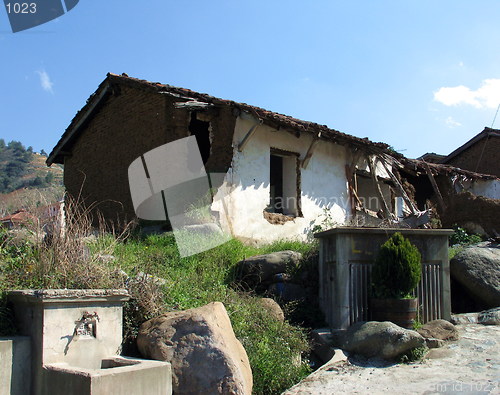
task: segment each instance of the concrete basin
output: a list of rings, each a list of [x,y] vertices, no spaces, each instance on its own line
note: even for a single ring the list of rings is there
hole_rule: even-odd
[[[93,369],[72,366],[66,363],[56,363],[44,365],[43,379],[44,387],[42,393],[56,395],[79,394],[106,395],[138,395],[142,394],[153,395],[168,395],[172,394],[171,377],[171,367],[169,363],[158,361],[135,359],[124,357],[112,357],[101,360],[101,368]]]

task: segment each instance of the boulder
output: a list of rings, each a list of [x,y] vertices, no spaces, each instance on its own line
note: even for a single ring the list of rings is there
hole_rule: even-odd
[[[297,266],[302,258],[302,253],[288,250],[278,252],[250,257],[242,261],[238,262],[237,266],[239,273],[240,280],[244,283],[251,287],[263,283],[272,283],[274,274],[285,273],[289,269]]]
[[[454,325],[458,325],[477,324],[478,322],[478,317],[479,313],[463,313],[461,314],[452,314],[451,316],[451,320],[450,320]]]
[[[318,328],[320,329],[315,329],[310,332],[311,346],[313,355],[317,357],[321,364],[339,362],[348,360],[347,359],[343,351],[337,348],[333,347],[332,334],[331,330],[328,328]]]
[[[479,324],[488,325],[500,325],[500,307],[480,312],[478,315],[478,322]]]
[[[432,338],[425,338],[426,346],[430,349],[443,347],[445,343],[445,341],[440,339]]]
[[[500,244],[486,242],[475,245],[466,247],[462,251],[458,252],[450,262],[450,272],[452,277],[463,286],[472,297],[482,303],[487,307],[493,308],[500,305]]]
[[[458,331],[454,325],[446,320],[439,319],[428,322],[416,331],[425,338],[431,338],[443,340],[449,340],[451,341],[458,340],[459,336]]]
[[[268,311],[271,316],[275,317],[278,321],[283,322],[284,322],[285,316],[284,318],[284,313],[280,306],[276,301],[271,298],[260,298],[259,301],[264,308]]]
[[[172,366],[172,376],[173,393],[178,394],[251,394],[253,385],[250,364],[245,350],[235,336],[227,313],[223,304],[219,302],[214,302],[199,308],[167,313],[143,323],[140,328],[137,339],[138,348],[143,357],[170,362]]]
[[[420,334],[415,331],[402,328],[391,322],[386,321],[382,322],[371,321],[369,322],[359,322],[354,324],[345,331],[340,337],[340,348],[346,351],[361,355],[367,358],[377,357],[389,360],[394,359],[412,349],[425,346],[425,340]]]

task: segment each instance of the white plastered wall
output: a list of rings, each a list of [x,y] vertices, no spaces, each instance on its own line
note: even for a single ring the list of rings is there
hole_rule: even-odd
[[[472,193],[477,196],[481,196],[493,199],[500,199],[500,180],[496,179],[487,180],[483,180],[477,179],[479,180],[472,181],[468,186],[467,184],[465,189],[470,191]]]
[[[249,238],[262,242],[284,239],[294,239],[305,240],[315,224],[321,224],[324,218],[325,210],[329,212],[330,222],[344,224],[350,210],[345,172],[346,152],[344,147],[327,141],[321,141],[316,147],[306,169],[300,167],[301,187],[300,203],[303,217],[297,217],[283,224],[271,224],[263,217],[263,212],[269,203],[270,192],[269,188],[270,176],[270,147],[297,153],[303,159],[313,139],[312,135],[304,133],[298,138],[285,131],[277,131],[267,126],[261,125],[247,142],[242,152],[238,152],[238,145],[255,123],[249,120],[238,117],[233,140],[233,165],[226,175],[226,187],[225,210],[230,223],[221,222],[234,237]],[[213,210],[220,211],[222,207],[220,202],[212,205]]]

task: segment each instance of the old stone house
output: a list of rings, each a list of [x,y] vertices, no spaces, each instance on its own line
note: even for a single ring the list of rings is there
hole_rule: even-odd
[[[122,75],[109,74],[76,115],[47,159],[47,164],[64,163],[64,183],[68,193],[88,205],[93,205],[110,221],[128,221],[135,217],[129,186],[127,171],[130,164],[146,152],[159,146],[187,136],[195,136],[207,173],[222,173],[228,190],[227,208],[228,228],[232,236],[262,240],[277,239],[290,236],[304,238],[315,226],[323,222],[345,224],[362,205],[364,213],[377,214],[383,217],[401,215],[404,204],[400,193],[391,188],[391,159],[398,157],[386,144],[373,142],[336,131],[326,126],[304,121],[245,104],[221,99],[184,89],[137,79]],[[376,163],[375,157],[386,159]]]

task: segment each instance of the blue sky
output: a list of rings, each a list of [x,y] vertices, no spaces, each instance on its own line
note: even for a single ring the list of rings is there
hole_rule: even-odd
[[[105,0],[81,0],[75,8],[58,19],[22,32],[12,34],[5,9],[0,9],[0,139],[19,140],[37,150],[51,150],[75,115],[108,72],[126,73],[130,76],[175,85],[250,104],[328,126],[346,133],[388,143],[407,156],[416,157],[426,152],[449,153],[486,127],[491,127],[500,99],[500,1],[425,1],[326,1],[150,0],[146,2]],[[494,126],[500,129],[500,115]]]

